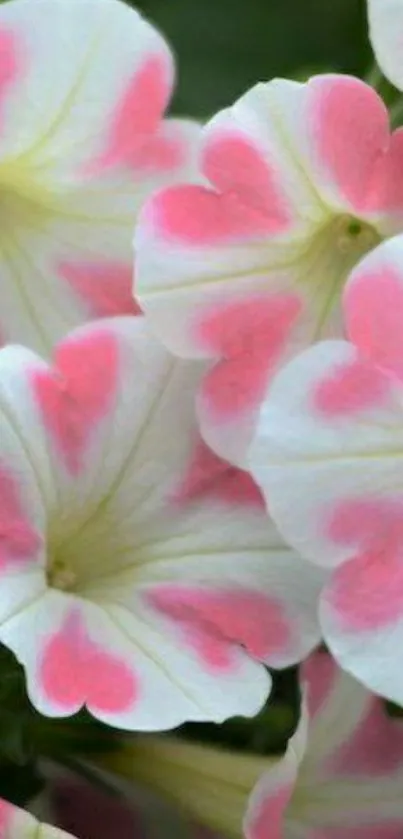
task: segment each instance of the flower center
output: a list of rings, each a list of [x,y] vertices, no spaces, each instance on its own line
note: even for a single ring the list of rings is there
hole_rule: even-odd
[[[1,227],[5,236],[0,235],[0,243],[5,239],[5,245],[10,246],[14,240],[10,241],[8,234],[18,228],[41,229],[54,212],[57,205],[56,196],[48,187],[44,178],[39,179],[32,166],[20,160],[16,159],[15,161],[8,161],[0,164],[0,209]]]
[[[308,292],[314,316],[314,328],[311,340],[315,341],[329,336],[329,321],[334,318],[337,322],[337,329],[341,329],[340,312],[335,310],[345,283],[350,273],[363,256],[379,244],[382,238],[375,228],[361,220],[347,214],[330,218],[318,229],[310,241],[308,247],[301,253],[298,261],[297,280]]]
[[[54,557],[48,564],[46,575],[48,586],[63,591],[74,591],[77,581],[77,575],[72,566],[69,562],[62,558]]]
[[[56,511],[49,524],[47,543],[48,547],[46,574],[47,586],[66,592],[73,592],[77,596],[91,599],[95,591],[99,591],[99,581],[108,580],[122,572],[127,567],[132,567],[135,562],[144,560],[144,551],[138,551],[134,538],[126,537],[116,511],[111,512],[109,506],[111,497],[96,499],[94,504],[83,501],[82,506],[73,503],[68,515],[59,518]]]
[[[368,224],[356,218],[348,216],[341,216],[335,222],[337,242],[337,247],[341,254],[346,255],[351,254],[354,260],[358,259],[379,243],[381,238],[375,229]]]

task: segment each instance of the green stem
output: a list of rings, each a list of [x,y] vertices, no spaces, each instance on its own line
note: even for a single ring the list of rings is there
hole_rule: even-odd
[[[365,78],[366,83],[371,86],[377,91],[379,92],[381,88],[384,81],[384,77],[379,67],[375,61],[367,74]]]
[[[393,105],[390,109],[390,119],[391,127],[395,129],[401,125],[403,121],[403,96],[400,96]]]

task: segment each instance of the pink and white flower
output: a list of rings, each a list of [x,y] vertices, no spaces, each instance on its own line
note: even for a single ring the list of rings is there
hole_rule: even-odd
[[[299,349],[324,336],[341,335],[340,294],[349,271],[368,250],[403,227],[403,132],[390,133],[387,109],[372,88],[352,77],[322,74],[304,84],[280,79],[253,87],[232,106],[215,116],[205,129],[201,159],[201,183],[169,188],[152,197],[141,212],[136,240],[138,297],[158,337],[178,356],[209,359],[210,365],[200,392],[198,406],[202,432],[210,446],[237,465],[245,466],[245,450],[253,434],[260,403],[272,372]]]
[[[402,44],[403,18],[403,0],[368,0],[368,14],[370,39],[379,65],[385,75],[398,89],[403,90],[403,67]]]
[[[90,318],[138,312],[132,293],[132,237],[136,216],[145,197],[155,188],[190,176],[196,162],[199,128],[189,120],[161,119],[171,95],[174,78],[173,56],[161,35],[125,3],[115,0],[14,0],[0,6],[0,342],[19,341],[43,352],[71,328]]]
[[[50,825],[39,823],[35,818],[25,811],[10,804],[0,798],[0,839],[75,839],[64,831]]]
[[[302,668],[306,692],[306,706],[299,726],[282,760],[273,765],[258,783],[251,797],[245,822],[246,839],[400,839],[403,834],[403,721],[388,718],[379,698],[373,696],[347,674],[342,673],[326,653],[315,653]]]
[[[304,699],[301,723],[283,758],[221,748],[169,735],[143,735],[127,741],[122,749],[102,758],[112,772],[157,791],[178,807],[181,812],[234,839],[241,836],[241,827],[246,811],[245,828],[247,839],[384,839],[400,839],[403,834],[403,720],[391,720],[386,714],[382,702],[341,670],[327,653],[317,652],[301,667]]]
[[[220,721],[234,714],[254,715],[268,696],[270,679],[261,661],[280,668],[302,658],[318,641],[316,610],[323,577],[314,567],[302,575],[297,571],[304,562],[286,548],[267,519],[261,495],[248,475],[219,460],[200,440],[194,413],[194,392],[201,374],[199,365],[178,361],[150,336],[144,317],[101,320],[71,333],[57,348],[52,366],[24,347],[7,346],[0,351],[0,641],[12,649],[25,667],[30,698],[39,711],[52,717],[74,714],[84,703],[95,716],[110,724],[131,729],[161,729],[175,726],[187,719]]]
[[[333,568],[332,576],[321,597],[320,618],[325,637],[338,661],[371,689],[403,704],[403,487],[401,466],[403,455],[403,237],[397,237],[381,245],[354,270],[346,286],[343,300],[348,341],[321,342],[296,358],[275,378],[261,413],[256,439],[250,449],[251,470],[269,499],[272,516],[289,543],[314,562]]]

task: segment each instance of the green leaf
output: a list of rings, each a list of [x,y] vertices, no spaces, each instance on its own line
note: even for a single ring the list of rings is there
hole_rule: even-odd
[[[174,112],[204,118],[230,103],[256,82],[278,76],[294,77],[303,68],[329,69],[363,75],[372,60],[366,29],[366,5],[365,0],[267,0],[254,0],[248,4],[243,0],[152,0],[139,0],[132,3],[160,28],[173,45],[179,59],[179,80],[174,106]]]

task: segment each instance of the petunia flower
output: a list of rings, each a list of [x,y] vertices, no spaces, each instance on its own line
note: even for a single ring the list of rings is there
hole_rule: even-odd
[[[339,662],[371,689],[403,704],[403,488],[401,472],[403,453],[403,237],[396,237],[372,252],[353,272],[344,292],[344,311],[348,341],[324,341],[295,358],[275,379],[263,407],[256,436],[250,452],[251,470],[269,499],[271,512],[284,537],[309,560],[332,568],[331,577],[321,596],[320,617],[325,638]]]
[[[285,756],[262,777],[251,796],[245,823],[246,839],[365,839],[401,839],[403,832],[403,721],[388,719],[380,699],[372,695],[352,678],[338,669],[328,654],[320,652],[313,655],[301,669],[306,691],[306,706],[296,733],[289,743]]]
[[[140,215],[136,238],[137,258],[137,288],[140,301],[157,336],[178,356],[209,359],[209,368],[199,394],[198,409],[203,436],[218,453],[240,466],[245,466],[245,452],[254,430],[261,400],[275,368],[301,348],[322,337],[343,334],[339,298],[348,273],[360,258],[383,238],[403,229],[403,132],[390,133],[387,109],[373,89],[352,76],[318,75],[303,83],[278,79],[253,87],[230,108],[216,115],[204,130],[200,167],[203,182],[164,189],[147,201]]]
[[[266,515],[262,497],[250,477],[216,458],[198,438],[193,396],[200,376],[200,366],[176,360],[150,336],[145,319],[128,317],[95,322],[70,334],[56,349],[52,366],[26,348],[9,346],[0,351],[0,641],[13,650],[26,669],[29,695],[37,709],[47,716],[70,716],[85,703],[92,713],[109,724],[132,729],[165,729],[189,719],[220,721],[234,714],[254,715],[268,696],[270,679],[261,661],[280,668],[302,658],[318,641],[316,606],[324,575],[313,567],[301,576],[299,566],[307,564],[284,546]]]
[[[161,119],[171,96],[174,78],[173,56],[161,35],[121,0],[13,0],[0,6],[0,342],[18,341],[45,353],[71,328],[90,318],[138,312],[138,305],[132,297],[132,235],[136,216],[145,197],[155,188],[190,176],[196,162],[199,128],[189,120]]]
[[[403,0],[368,0],[368,15],[370,39],[379,65],[385,75],[398,89],[403,90],[403,62],[401,46],[401,35],[403,24]]]
[[[10,804],[0,798],[0,835],[1,839],[75,839],[71,835],[57,828],[47,824],[39,823],[35,818],[25,811]]]
[[[223,749],[164,735],[144,735],[127,742],[122,751],[115,751],[104,760],[116,774],[131,779],[163,794],[187,816],[198,819],[230,839],[240,839],[243,821],[246,839],[365,839],[401,839],[403,831],[403,721],[388,719],[381,701],[340,670],[328,654],[317,651],[303,664],[301,676],[304,695],[304,704],[300,724],[283,757]]]

